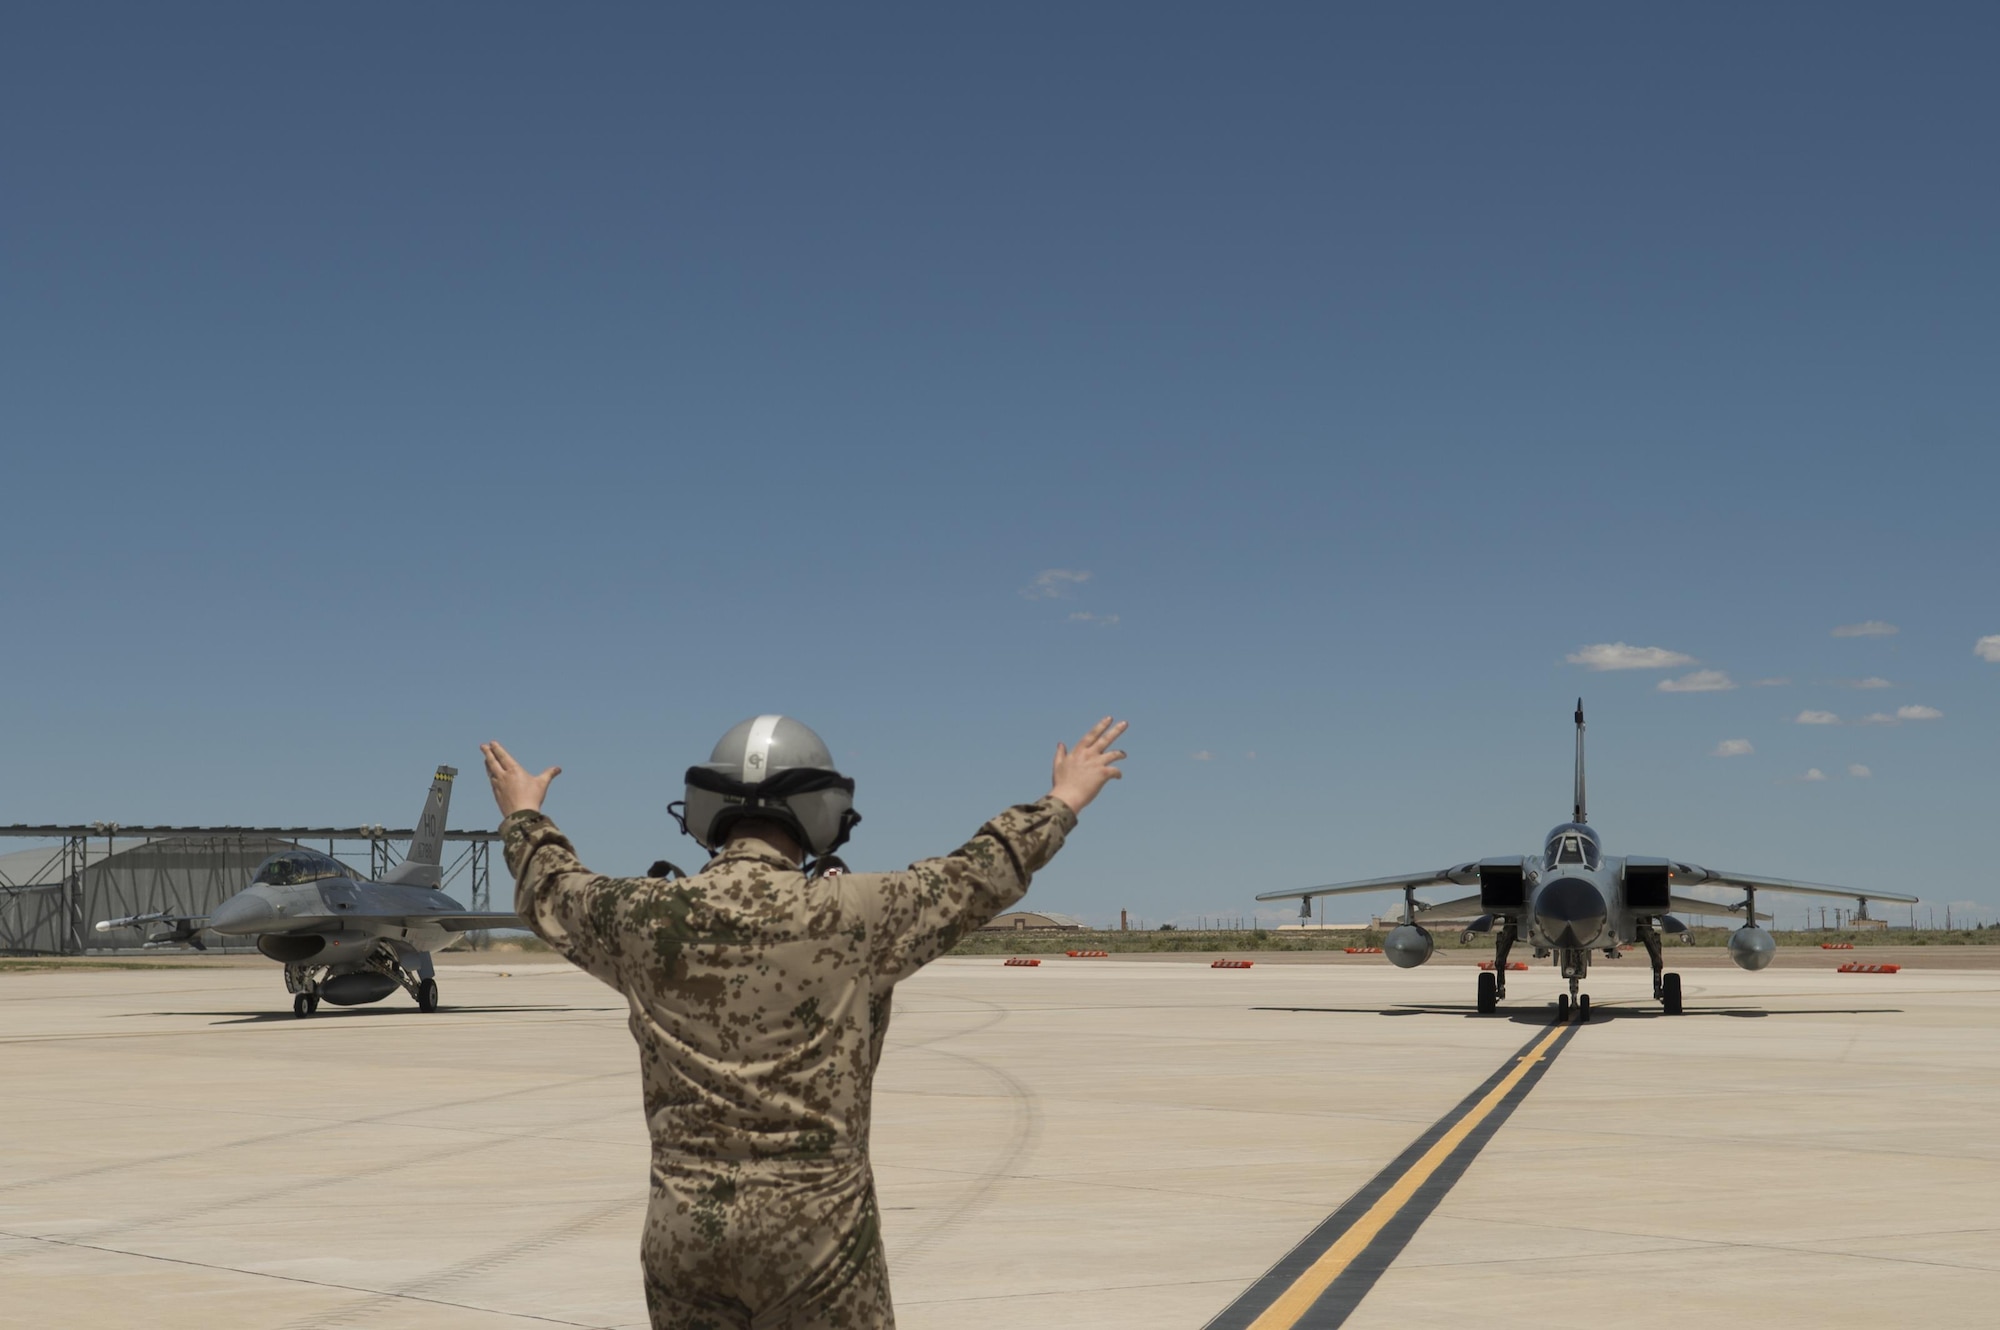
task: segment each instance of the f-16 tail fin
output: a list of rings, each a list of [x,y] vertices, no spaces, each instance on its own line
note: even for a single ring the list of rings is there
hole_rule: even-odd
[[[391,884],[436,887],[441,881],[442,846],[453,781],[458,771],[450,766],[440,766],[436,772],[407,853],[402,861],[382,879]]]
[[[1576,733],[1576,744],[1573,822],[1579,824],[1586,823],[1585,755],[1584,748],[1585,721],[1582,702],[1580,697],[1577,702],[1574,718]]]

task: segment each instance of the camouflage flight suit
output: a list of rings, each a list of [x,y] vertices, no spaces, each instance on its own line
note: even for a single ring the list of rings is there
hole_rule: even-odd
[[[506,859],[517,883],[516,910],[556,951],[625,995],[641,1057],[645,1104],[653,1142],[651,1199],[642,1250],[647,1300],[655,1330],[873,1330],[894,1325],[868,1148],[872,1083],[891,987],[1018,899],[1075,825],[1075,813],[1053,797],[1005,811],[954,853],[891,874],[845,874],[810,880],[786,857],[756,838],[738,838],[690,879],[612,879],[588,872],[553,822],[538,812],[514,813],[503,822]]]

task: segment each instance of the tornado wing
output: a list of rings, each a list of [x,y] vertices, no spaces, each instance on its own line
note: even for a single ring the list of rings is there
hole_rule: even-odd
[[[1866,890],[1705,868],[1699,865],[1676,862],[1672,872],[1675,885],[1708,885],[1851,899],[1900,903],[1916,903],[1918,897],[1884,890]]]
[[[1255,897],[1256,901],[1301,900],[1324,896],[1400,890],[1441,885],[1476,886],[1480,879],[1478,861],[1472,861],[1446,869],[1260,894]]]

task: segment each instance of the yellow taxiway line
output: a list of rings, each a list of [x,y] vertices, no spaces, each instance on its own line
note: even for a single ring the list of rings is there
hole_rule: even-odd
[[[1352,1225],[1249,1325],[1248,1330],[1290,1330],[1484,1119],[1492,1114],[1546,1052],[1570,1027],[1558,1025],[1518,1059],[1516,1066],[1422,1156]]]

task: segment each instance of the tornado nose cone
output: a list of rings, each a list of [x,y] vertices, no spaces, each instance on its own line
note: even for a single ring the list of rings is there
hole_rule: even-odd
[[[278,918],[271,902],[255,889],[251,888],[239,893],[220,904],[209,917],[208,927],[219,933],[233,935],[253,934],[262,931],[272,925]]]
[[[1604,898],[1593,883],[1571,877],[1556,880],[1542,889],[1535,898],[1534,911],[1537,923],[1550,942],[1559,947],[1576,948],[1589,947],[1602,933],[1606,922],[1607,910]]]

